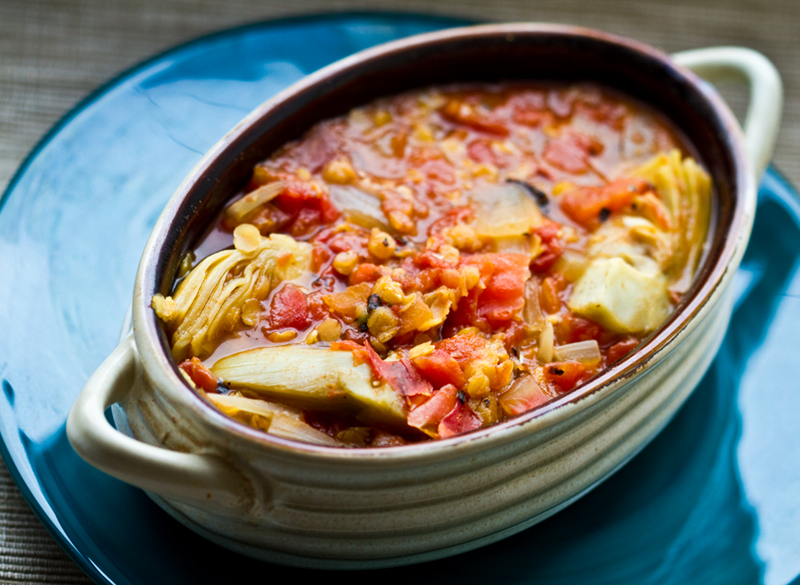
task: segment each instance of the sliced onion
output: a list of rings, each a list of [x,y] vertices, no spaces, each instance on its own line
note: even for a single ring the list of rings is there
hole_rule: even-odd
[[[351,211],[356,210],[360,213],[380,221],[385,218],[380,203],[380,197],[351,185],[330,185],[330,201],[340,210],[346,210]]]
[[[539,344],[537,352],[537,360],[542,363],[548,363],[553,360],[554,352],[554,331],[552,323],[545,321],[545,325],[540,334],[539,339]]]
[[[523,319],[527,325],[531,327],[534,331],[542,330],[545,326],[545,317],[541,309],[539,297],[539,290],[540,288],[538,278],[532,276],[525,284],[523,295],[524,297]]]
[[[504,412],[509,416],[515,416],[520,414],[547,402],[554,397],[548,389],[546,384],[542,383],[541,375],[542,373],[541,368],[535,368],[531,374],[524,374],[515,380],[508,390],[499,397],[499,403]]]
[[[260,187],[234,202],[229,207],[225,209],[225,214],[234,221],[239,222],[254,210],[259,207],[270,201],[281,193],[286,188],[286,183],[282,181],[276,181]]]
[[[377,228],[387,233],[394,235],[396,232],[389,225],[373,216],[355,209],[343,209],[342,214],[345,220],[353,224],[364,228],[370,230],[373,228]]]
[[[587,340],[561,346],[554,347],[554,354],[557,361],[575,361],[590,365],[599,363],[602,358],[599,346],[596,340]]]

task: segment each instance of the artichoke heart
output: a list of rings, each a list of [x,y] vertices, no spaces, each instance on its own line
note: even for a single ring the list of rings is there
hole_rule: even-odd
[[[668,154],[661,154],[630,172],[631,176],[645,179],[654,186],[659,195],[647,194],[634,199],[634,209],[641,215],[619,217],[604,224],[588,239],[587,254],[591,261],[582,276],[576,281],[568,303],[569,309],[577,314],[596,321],[608,329],[618,333],[644,333],[654,330],[665,321],[671,309],[670,293],[683,294],[688,290],[705,246],[711,208],[711,182],[707,173],[690,157],[684,157],[675,149]]]
[[[517,184],[507,184],[482,187],[469,193],[469,198],[475,209],[475,221],[473,227],[478,236],[490,244],[495,252],[517,252],[530,254],[532,246],[529,234],[544,223],[544,216],[528,193]]]
[[[273,234],[267,238],[261,237],[253,226],[241,224],[234,233],[235,249],[221,251],[209,256],[193,269],[181,283],[171,297],[154,296],[152,306],[165,324],[171,340],[173,358],[178,362],[191,356],[206,357],[212,353],[225,334],[230,332],[239,323],[244,305],[250,299],[265,300],[273,288],[282,281],[297,278],[310,268],[311,246],[285,235]]]
[[[226,357],[217,361],[211,369],[212,373],[232,389],[245,389],[269,399],[310,410],[341,410],[355,413],[358,419],[367,424],[379,424],[392,428],[405,429],[407,413],[401,396],[385,383],[373,381],[372,371],[366,363],[355,366],[351,352],[292,345],[275,347],[255,348]]]
[[[648,273],[640,271],[619,258],[600,258],[593,260],[585,272],[576,283],[568,303],[569,309],[577,314],[595,321],[612,331],[619,333],[640,333],[652,331],[663,323],[669,314],[671,308],[665,278],[662,274],[656,272]]]
[[[670,290],[681,294],[686,292],[691,285],[695,271],[703,254],[710,223],[712,204],[712,182],[707,172],[691,157],[683,157],[677,149],[665,154],[660,154],[638,168],[631,171],[631,176],[643,178],[652,184],[657,190],[670,221],[671,227],[668,231],[670,256],[669,261],[664,268],[671,282]]]

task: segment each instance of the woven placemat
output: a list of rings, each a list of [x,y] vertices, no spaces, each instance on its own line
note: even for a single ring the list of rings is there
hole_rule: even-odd
[[[742,45],[761,51],[775,63],[783,75],[786,92],[785,113],[774,162],[793,183],[800,184],[800,53],[796,28],[800,22],[800,3],[795,0],[718,0],[699,2],[695,0],[491,0],[417,0],[391,1],[295,0],[209,2],[180,0],[108,1],[69,0],[49,1],[3,0],[0,4],[0,189],[4,189],[20,162],[47,130],[84,96],[111,77],[142,60],[196,36],[250,22],[297,14],[359,10],[388,10],[460,16],[482,21],[548,21],[589,26],[636,38],[670,52],[713,45]],[[38,522],[10,477],[4,465],[0,464],[0,580],[4,583],[91,583]],[[723,93],[740,115],[746,99],[741,89],[723,87]]]

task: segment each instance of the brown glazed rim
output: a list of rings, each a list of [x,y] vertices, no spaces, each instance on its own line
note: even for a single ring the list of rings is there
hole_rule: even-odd
[[[134,295],[137,349],[150,365],[157,362],[161,381],[166,378],[188,396],[187,403],[205,424],[216,432],[229,433],[268,451],[314,460],[362,462],[413,460],[429,457],[440,458],[497,445],[523,436],[528,422],[610,386],[622,385],[668,352],[668,347],[710,299],[728,270],[741,239],[748,236],[750,228],[745,207],[749,185],[753,184],[752,171],[746,158],[740,128],[726,104],[714,90],[693,73],[675,64],[668,55],[640,42],[586,28],[549,24],[518,23],[462,27],[413,36],[359,52],[309,75],[258,107],[211,149],[186,178],[166,206],[146,246],[137,274]],[[241,163],[258,139],[257,127],[269,120],[290,117],[293,112],[323,95],[335,102],[336,90],[358,81],[369,80],[386,67],[408,67],[421,58],[435,58],[449,51],[486,51],[504,44],[526,48],[525,43],[579,53],[588,49],[601,60],[621,56],[630,60],[628,66],[645,71],[629,75],[664,75],[685,102],[678,105],[706,120],[724,168],[713,180],[726,179],[715,191],[726,185],[729,195],[722,218],[728,224],[726,233],[719,217],[716,226],[712,225],[711,250],[697,274],[693,288],[665,324],[636,351],[580,387],[533,410],[497,424],[451,438],[396,447],[353,449],[318,446],[278,437],[251,428],[224,415],[196,393],[181,378],[170,355],[166,336],[150,304],[153,293],[169,293],[178,259],[225,202],[222,198],[210,203],[214,188],[224,181],[225,169]],[[295,139],[315,123],[331,116],[330,108],[294,132]],[[256,154],[253,163],[267,158],[276,147]],[[384,95],[400,93],[392,87]],[[461,79],[474,82],[481,78]],[[203,220],[192,219],[205,214]]]

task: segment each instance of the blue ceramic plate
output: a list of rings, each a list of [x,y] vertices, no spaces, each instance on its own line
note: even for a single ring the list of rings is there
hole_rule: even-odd
[[[114,348],[130,297],[139,256],[160,211],[181,180],[207,149],[257,104],[308,73],[363,48],[397,38],[463,23],[451,20],[405,15],[349,15],[306,18],[256,25],[210,36],[163,54],[116,79],[76,108],[42,141],[13,180],[0,206],[0,430],[3,457],[30,505],[63,548],[97,583],[122,584],[180,583],[299,582],[304,571],[272,566],[236,555],[201,539],[167,516],[140,491],[92,469],[76,456],[66,440],[64,425],[68,409],[90,374]],[[469,554],[417,566],[336,577],[383,582],[418,580],[420,575],[433,582],[571,584],[787,584],[800,575],[800,211],[794,190],[772,169],[763,180],[753,237],[737,281],[738,300],[729,333],[707,377],[670,425],[625,468],[570,508],[521,534]]]

